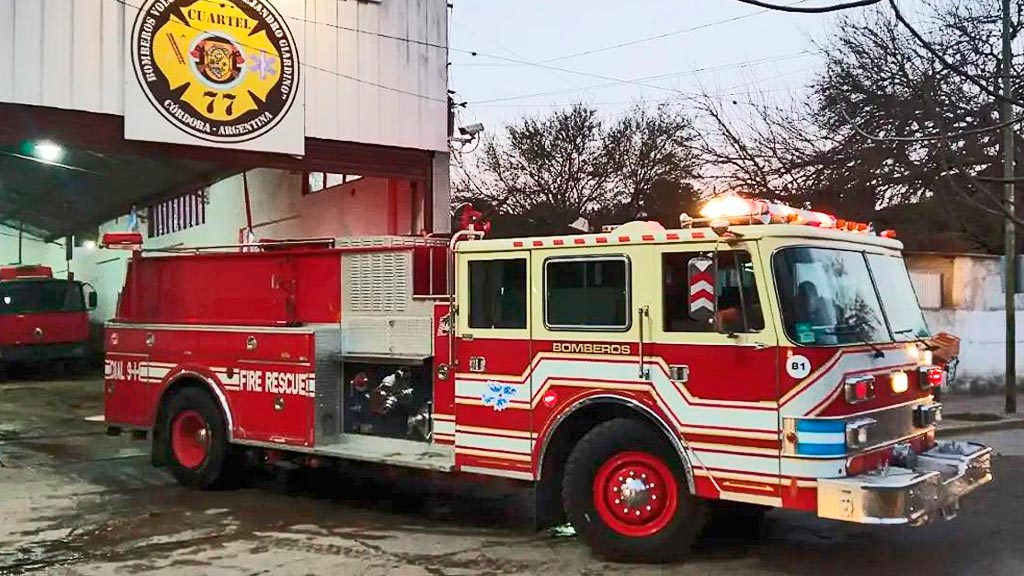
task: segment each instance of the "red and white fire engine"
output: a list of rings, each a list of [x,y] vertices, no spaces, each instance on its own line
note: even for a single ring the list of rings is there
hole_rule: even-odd
[[[0,267],[0,363],[27,362],[59,362],[84,360],[88,354],[89,334],[88,310],[96,307],[96,292],[88,289],[88,303],[84,294],[89,287],[71,279],[55,279],[51,268],[37,265]]]
[[[804,510],[825,518],[873,524],[917,524],[956,513],[961,496],[990,481],[990,449],[974,443],[935,441],[940,406],[934,399],[959,348],[956,338],[929,334],[894,235],[825,214],[727,195],[713,200],[675,231],[650,222],[631,222],[606,233],[517,239],[481,239],[486,225],[476,217],[450,239],[391,237],[265,242],[258,247],[175,248],[173,254],[151,255],[136,245],[115,319],[106,328],[105,420],[112,428],[151,432],[155,462],[165,464],[181,483],[202,488],[220,485],[242,472],[242,454],[316,464],[334,458],[535,482],[539,515],[549,524],[568,518],[586,543],[606,558],[661,562],[680,557],[701,529],[709,509],[726,501],[755,514],[773,507]]]

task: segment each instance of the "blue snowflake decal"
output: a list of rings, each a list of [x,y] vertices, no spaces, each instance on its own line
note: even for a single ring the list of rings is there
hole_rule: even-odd
[[[511,398],[515,396],[517,391],[515,387],[510,385],[503,385],[496,383],[487,383],[487,391],[483,394],[482,399],[485,405],[493,407],[495,411],[504,411],[509,405]]]

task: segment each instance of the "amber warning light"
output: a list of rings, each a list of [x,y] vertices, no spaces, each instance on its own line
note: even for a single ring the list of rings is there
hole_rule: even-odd
[[[750,199],[732,193],[717,196],[708,200],[699,211],[700,219],[694,219],[685,214],[679,219],[684,227],[692,227],[696,225],[710,225],[714,228],[722,223],[741,224],[794,224],[866,234],[876,234],[869,224],[840,219],[828,213],[794,207],[779,203],[758,199]],[[891,239],[897,237],[893,230],[885,230],[876,235]]]
[[[101,246],[106,249],[125,250],[139,250],[142,248],[143,240],[141,233],[137,232],[113,232],[102,235]]]

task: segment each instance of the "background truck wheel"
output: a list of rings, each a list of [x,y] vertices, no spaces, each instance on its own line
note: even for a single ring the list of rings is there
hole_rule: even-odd
[[[183,388],[168,400],[160,449],[164,451],[163,457],[175,479],[183,485],[205,489],[226,487],[232,483],[238,470],[233,464],[232,450],[229,444],[225,420],[213,398],[203,390],[192,388]]]
[[[675,450],[657,430],[643,422],[627,419],[615,419],[599,425],[585,435],[571,453],[567,462],[563,490],[563,498],[569,519],[585,543],[600,556],[615,561],[659,563],[679,560],[688,554],[693,541],[700,533],[706,520],[706,504],[689,492],[684,468]]]

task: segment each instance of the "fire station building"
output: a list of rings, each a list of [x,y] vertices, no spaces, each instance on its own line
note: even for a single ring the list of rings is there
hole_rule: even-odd
[[[243,244],[268,239],[433,233],[449,230],[447,55],[447,2],[435,0],[0,0],[0,37],[11,40],[0,59],[0,264],[44,264],[94,286],[100,298],[92,320],[99,323],[111,317],[125,274],[125,255],[95,249],[98,235],[108,231],[140,230],[148,247]]]

